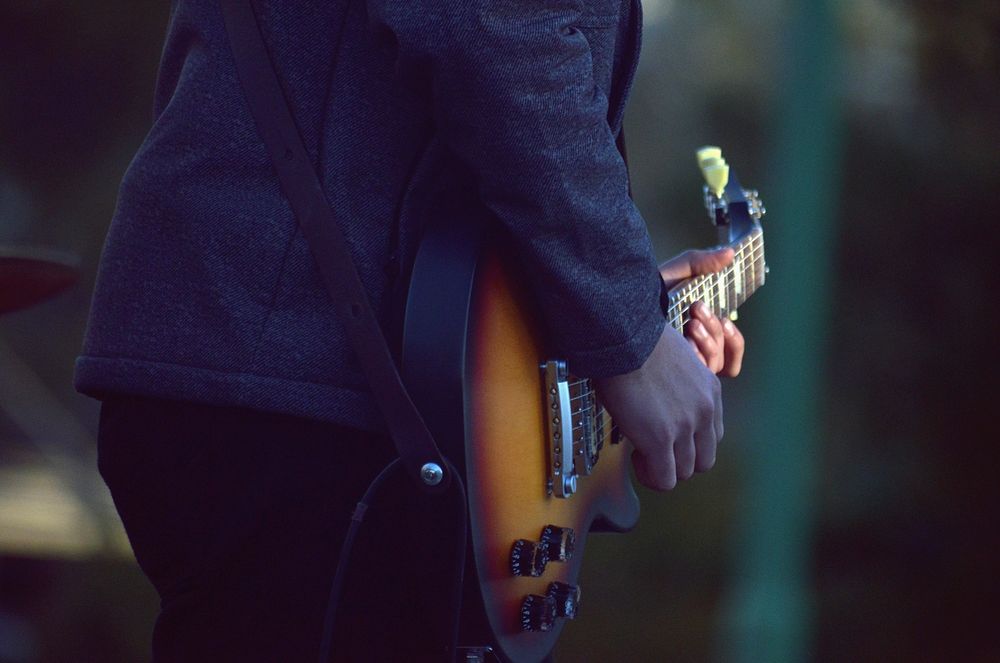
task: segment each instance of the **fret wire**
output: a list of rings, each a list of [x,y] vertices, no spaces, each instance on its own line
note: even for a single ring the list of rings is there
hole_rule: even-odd
[[[760,265],[763,261],[762,234],[756,233],[736,248],[733,263],[726,269],[714,275],[702,275],[691,280],[671,297],[671,304],[668,312],[670,323],[675,327],[685,322],[684,318],[695,301],[720,301],[722,290],[726,290],[725,301],[730,312],[742,304],[760,286],[759,282],[763,275]],[[597,400],[589,379],[580,379],[569,383],[569,388],[581,388],[584,392],[571,397],[570,402],[590,399],[594,403],[571,413],[575,416],[580,415],[592,419],[597,437],[602,444],[610,442],[619,430],[613,419],[604,416],[606,410]],[[570,427],[573,434],[592,424],[588,420]],[[735,293],[738,268],[744,285],[741,293]],[[605,420],[610,421],[610,426],[606,427]]]
[[[757,250],[760,246],[761,233],[757,232],[742,240],[737,247],[729,247],[734,249],[733,263],[726,269],[732,269],[732,266],[737,263],[739,259],[745,258],[744,252],[749,249],[752,254],[757,253]],[[698,280],[709,275],[702,275],[693,279],[686,285],[679,290],[677,294],[690,294],[693,290]]]
[[[733,274],[738,264],[745,268],[743,264],[746,258],[750,258],[757,262],[763,256],[762,247],[755,247],[750,256],[739,256],[744,259],[739,264],[736,260],[716,275],[705,275],[693,278],[691,284],[683,288],[675,293],[672,298],[682,299],[689,296],[693,293],[693,289],[696,282],[700,285],[701,279],[715,276],[720,278],[728,276]]]
[[[668,320],[675,328],[691,319],[690,310],[691,306],[686,306],[671,314]],[[733,310],[735,310],[735,306]]]
[[[760,285],[759,281],[764,273],[759,268],[763,260],[763,250],[762,233],[757,231],[734,247],[734,258],[732,263],[719,273],[710,275],[701,275],[692,279],[670,296],[671,303],[667,313],[667,319],[671,326],[679,329],[690,317],[689,310],[696,301],[715,302],[725,300],[727,313],[736,310]],[[570,401],[594,397],[594,392],[588,385],[590,379],[580,379],[569,383],[569,388],[586,387],[587,392],[571,397]],[[744,286],[741,293],[735,293],[736,269],[739,269]],[[713,305],[713,311],[722,310]],[[724,289],[726,292],[725,297],[721,296]],[[748,281],[747,274],[748,270],[750,275]]]
[[[732,264],[716,275],[705,275],[692,279],[691,283],[675,293],[671,298],[677,300],[689,299],[697,287],[703,287],[703,280],[712,276],[723,278],[730,276],[734,273],[738,263],[735,259]],[[739,256],[744,259],[749,257],[756,261],[762,257],[762,247],[755,247],[750,256]],[[744,263],[739,265],[745,269]]]
[[[682,297],[676,298],[672,304],[668,313],[672,325],[676,325],[694,302],[689,302],[691,293],[685,293]],[[724,285],[729,286],[734,284],[735,279],[727,279],[733,273],[735,265],[731,265],[727,270],[720,272],[717,286],[720,288]],[[763,256],[762,252],[758,250],[764,248],[761,246],[754,246],[752,257],[754,261],[760,260]],[[737,306],[732,307],[734,310],[740,303],[745,302],[746,296],[741,300],[736,296]],[[742,271],[746,269],[745,265],[740,265]],[[756,290],[756,283],[753,289]],[[679,309],[675,313],[674,309]]]

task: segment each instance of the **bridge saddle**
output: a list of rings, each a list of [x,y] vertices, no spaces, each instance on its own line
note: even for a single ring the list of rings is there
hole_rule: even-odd
[[[547,493],[559,498],[568,498],[577,491],[578,478],[590,475],[596,464],[604,441],[596,423],[603,415],[589,380],[572,380],[564,361],[552,360],[542,364],[545,393],[546,441],[548,449],[549,473],[546,479]]]
[[[549,466],[549,475],[547,485],[549,492],[559,498],[568,498],[577,491],[577,472],[574,463],[574,428],[568,369],[564,361],[552,360],[542,365],[545,389],[545,407]]]

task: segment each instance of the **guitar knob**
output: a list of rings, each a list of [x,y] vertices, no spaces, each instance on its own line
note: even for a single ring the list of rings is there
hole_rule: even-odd
[[[518,539],[513,545],[511,552],[511,570],[515,576],[523,576],[538,577],[542,575],[549,560],[548,546],[543,543],[537,543],[523,539]]]
[[[556,581],[550,584],[547,593],[554,601],[556,613],[557,617],[564,617],[568,619],[574,619],[577,614],[580,601],[580,587]]]
[[[547,525],[542,532],[541,543],[547,547],[548,556],[550,561],[554,561],[565,562],[571,558],[575,547],[575,531],[571,528],[565,528],[552,525]]]
[[[557,608],[554,599],[550,596],[545,596],[530,594],[523,600],[521,608],[521,627],[523,631],[550,631],[555,624]]]

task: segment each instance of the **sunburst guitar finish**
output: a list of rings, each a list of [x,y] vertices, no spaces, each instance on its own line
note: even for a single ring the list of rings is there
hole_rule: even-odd
[[[638,520],[639,504],[630,479],[630,443],[617,435],[589,380],[577,380],[565,364],[552,355],[531,304],[530,285],[519,278],[515,265],[482,223],[475,223],[460,205],[428,226],[414,263],[408,293],[402,343],[402,373],[410,393],[443,453],[461,470],[467,487],[470,533],[461,620],[459,660],[539,662],[551,652],[561,629],[580,607],[591,610],[577,584],[587,536],[593,530],[628,531]],[[697,155],[707,183],[704,192],[706,207],[722,242],[734,249],[734,262],[719,273],[692,278],[671,288],[665,313],[669,324],[681,331],[695,302],[706,302],[718,315],[735,318],[736,310],[764,281],[763,237],[759,221],[764,211],[755,191],[743,190],[716,148],[705,148]]]
[[[467,472],[473,551],[489,622],[502,651],[513,660],[535,660],[551,650],[565,620],[558,619],[551,631],[529,632],[522,629],[521,610],[527,595],[545,596],[554,581],[576,586],[588,530],[596,520],[617,531],[632,528],[639,516],[639,504],[629,478],[627,442],[605,447],[592,474],[579,482],[577,492],[568,499],[555,498],[546,483],[552,472],[548,456],[546,419],[553,415],[544,397],[545,390],[540,366],[547,360],[537,328],[508,269],[496,252],[483,255],[474,298],[470,355],[473,376],[469,386]],[[574,530],[576,539],[573,554],[566,562],[549,561],[540,577],[517,577],[511,571],[511,549],[516,540],[538,541],[543,528],[550,525]]]

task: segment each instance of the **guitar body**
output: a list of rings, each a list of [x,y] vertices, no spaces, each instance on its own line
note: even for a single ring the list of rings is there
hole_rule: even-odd
[[[552,357],[529,294],[531,285],[518,277],[517,262],[506,255],[483,221],[458,204],[426,229],[411,274],[403,328],[401,367],[405,385],[443,453],[459,468],[467,487],[469,535],[459,640],[468,661],[502,660],[519,662],[542,661],[552,650],[564,623],[575,616],[581,594],[577,584],[586,537],[594,530],[626,531],[636,524],[640,507],[630,479],[630,444],[617,433],[588,380],[577,380],[559,357]],[[670,289],[665,315],[668,323],[681,332],[695,302],[707,303],[716,315],[735,318],[737,308],[763,283],[767,271],[760,220],[765,211],[755,191],[744,190],[715,147],[699,150],[699,161],[708,184],[703,191],[708,214],[735,255],[731,264],[717,273],[689,278]]]
[[[629,478],[629,444],[608,445],[602,452],[600,462],[570,499],[555,498],[545,485],[551,471],[546,442],[547,411],[541,366],[547,359],[544,340],[524,290],[514,275],[514,267],[494,246],[487,246],[485,230],[465,220],[431,226],[421,244],[411,278],[404,329],[402,366],[407,386],[445,454],[463,471],[468,493],[470,543],[459,645],[488,646],[505,661],[541,661],[553,648],[564,618],[548,631],[523,631],[520,614],[524,599],[528,594],[545,595],[552,581],[576,585],[587,535],[595,522],[603,529],[622,531],[635,526],[640,508]],[[511,548],[518,539],[537,541],[547,524],[575,531],[575,551],[566,562],[550,562],[540,577],[518,577],[511,570]]]

